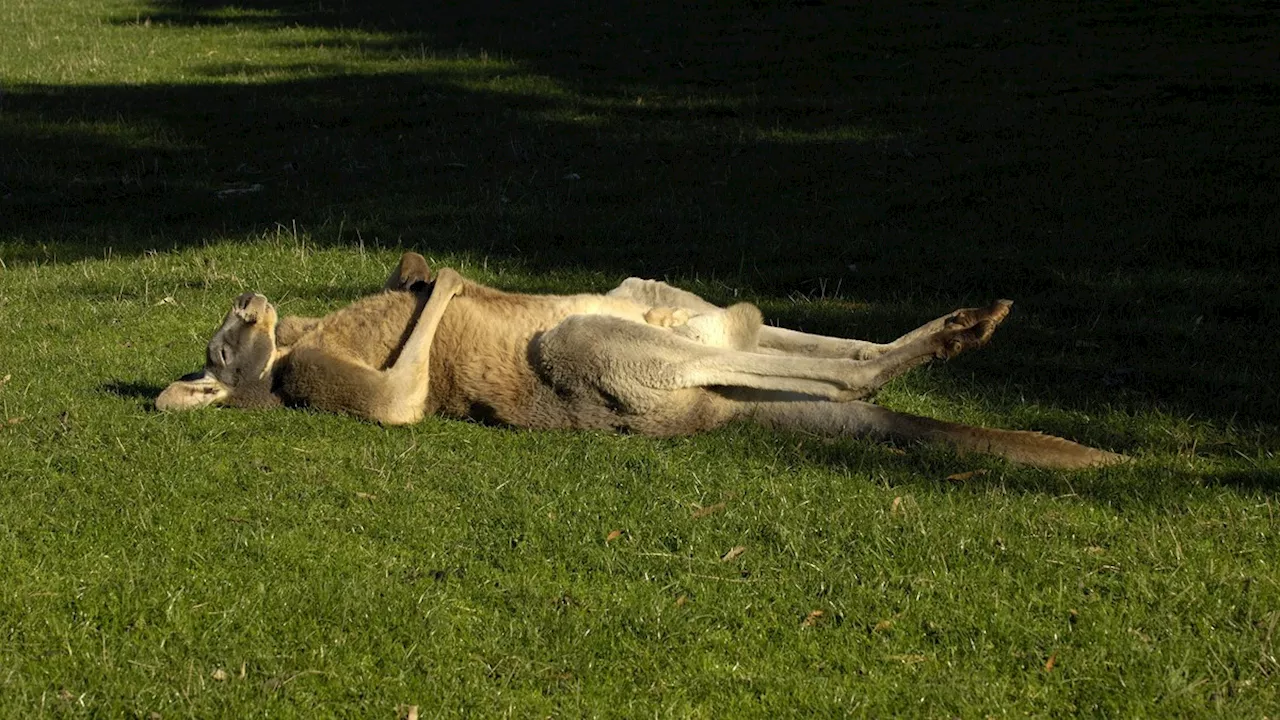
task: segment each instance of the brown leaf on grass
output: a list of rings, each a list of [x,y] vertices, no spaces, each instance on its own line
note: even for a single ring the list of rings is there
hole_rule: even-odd
[[[399,705],[397,708],[397,715],[405,720],[418,720],[418,705]]]
[[[1056,664],[1056,653],[1052,653],[1046,662],[1043,669],[1047,672],[1051,672],[1054,668]]]
[[[357,491],[355,494],[358,499],[369,500],[373,500],[377,499],[377,495],[373,494],[362,492]]]
[[[926,662],[930,659],[926,655],[906,654],[904,655],[890,655],[885,657],[890,660],[897,661],[906,664],[916,664]]]
[[[969,480],[973,478],[985,476],[990,472],[986,469],[978,469],[970,471],[957,473],[944,477],[948,481],[961,482]]]
[[[903,500],[901,496],[896,496],[893,500],[891,504],[891,515],[897,515],[902,509],[902,504]]]
[[[675,603],[675,607],[682,607],[689,603],[689,599],[687,595],[681,594],[676,598]]]
[[[1098,546],[1089,546],[1084,548],[1085,552],[1092,555],[1102,555],[1107,551],[1103,548]]]
[[[884,449],[890,454],[900,456],[907,456],[908,452],[900,448],[888,447]]]
[[[747,548],[744,546],[734,546],[720,558],[722,562],[729,562],[736,559],[746,552]]]
[[[7,425],[12,426],[16,425],[22,422],[24,418],[18,417],[14,417],[7,420]]]
[[[620,529],[616,529],[607,534],[604,542],[608,543],[612,542],[618,539],[623,535],[624,531]]]
[[[700,519],[724,510],[726,507],[726,502],[719,502],[709,506],[696,508],[692,513],[692,519]]]
[[[211,677],[216,681],[222,682],[226,681],[229,677],[228,673],[222,668],[217,668],[211,673]]]
[[[0,388],[5,384],[11,380],[11,374],[6,374],[0,380]]]
[[[808,613],[802,622],[802,625],[806,627],[812,627],[821,622],[825,615],[824,610],[816,609]]]
[[[878,622],[874,627],[872,631],[874,633],[884,632],[892,628],[894,624],[893,620],[889,619],[885,619]]]

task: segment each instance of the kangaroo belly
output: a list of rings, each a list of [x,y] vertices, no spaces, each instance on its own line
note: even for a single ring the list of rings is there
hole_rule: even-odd
[[[461,417],[528,428],[574,428],[574,411],[570,404],[543,381],[531,364],[531,347],[538,336],[582,308],[591,296],[571,297],[512,295],[480,287],[469,288],[465,293],[453,299],[438,328],[431,358],[431,383],[427,411],[453,417]]]
[[[689,420],[693,415],[711,421],[711,414],[704,406],[715,401],[704,390],[674,391],[641,414],[596,389],[594,383],[557,383],[539,355],[539,340],[545,333],[552,332],[572,316],[605,315],[624,321],[622,325],[644,324],[647,307],[628,300],[595,295],[563,296],[507,295],[479,287],[474,295],[465,294],[454,299],[439,327],[432,355],[432,383],[428,412],[539,429],[609,429],[661,435],[685,433],[703,429],[704,423]]]

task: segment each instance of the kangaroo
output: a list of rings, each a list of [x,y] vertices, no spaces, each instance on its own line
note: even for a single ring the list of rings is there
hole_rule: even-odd
[[[973,427],[895,412],[865,401],[888,381],[934,358],[947,359],[985,344],[1010,311],[1011,301],[954,311],[886,344],[814,335],[765,325],[757,308],[746,303],[723,308],[664,282],[631,278],[607,294],[535,295],[509,293],[469,281],[447,267],[434,276],[422,256],[406,252],[381,291],[322,318],[280,317],[265,296],[249,292],[239,296],[208,345],[204,370],[171,383],[155,401],[161,411],[188,410],[213,405],[253,408],[303,406],[354,415],[388,425],[414,423],[430,413],[532,429],[606,429],[661,436],[697,433],[737,420],[831,436],[865,436],[947,443],[963,451],[991,453],[1020,463],[1065,469],[1112,464],[1125,457],[1040,433]]]

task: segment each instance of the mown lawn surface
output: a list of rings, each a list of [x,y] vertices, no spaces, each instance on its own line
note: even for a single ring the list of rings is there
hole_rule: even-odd
[[[168,0],[0,0],[0,716],[273,717],[448,715],[514,716],[1053,715],[1280,715],[1280,439],[1280,341],[1280,86],[1274,68],[1280,9],[1257,4],[859,3],[475,3]],[[988,348],[896,381],[879,398],[886,406],[971,423],[1044,430],[1134,456],[1130,466],[1057,474],[937,449],[771,434],[745,426],[687,439],[521,432],[435,419],[403,429],[301,411],[154,413],[154,395],[201,362],[204,344],[235,294],[258,289],[290,313],[321,314],[375,289],[403,247],[502,288],[544,292],[605,290],[629,274],[665,278],[723,302],[749,298],[784,326],[884,340],[953,308],[1011,296],[1016,310]]]

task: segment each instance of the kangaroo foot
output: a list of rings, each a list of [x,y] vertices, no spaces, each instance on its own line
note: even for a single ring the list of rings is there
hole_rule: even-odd
[[[946,319],[942,330],[935,336],[939,342],[939,348],[935,354],[938,358],[949,359],[966,350],[982,346],[989,340],[996,328],[1008,315],[1012,304],[1011,300],[998,300],[986,308],[971,308],[959,310]]]

